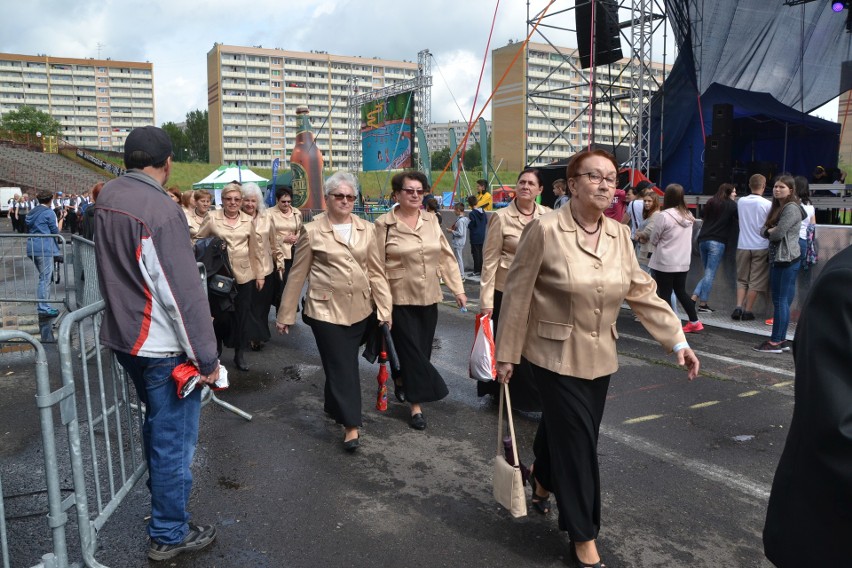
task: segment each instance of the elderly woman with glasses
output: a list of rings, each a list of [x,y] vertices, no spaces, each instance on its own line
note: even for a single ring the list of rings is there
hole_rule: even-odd
[[[519,175],[515,190],[516,196],[512,202],[492,215],[489,222],[484,245],[480,299],[481,313],[491,315],[495,336],[497,331],[506,276],[515,256],[519,238],[527,224],[552,209],[535,202],[544,187],[539,169],[526,167]],[[539,396],[531,377],[531,372],[528,365],[522,365],[515,371],[515,379],[510,385],[512,405],[515,409],[535,412],[540,411]],[[492,382],[477,382],[477,392],[480,397],[490,394],[497,395],[499,383]]]
[[[292,206],[293,193],[291,186],[279,186],[275,192],[277,205],[269,210],[268,215],[272,229],[272,254],[275,265],[275,269],[273,273],[273,304],[277,311],[293,261],[293,246],[297,241],[303,222],[301,212]]]
[[[533,448],[536,457],[530,478],[534,503],[544,503],[553,491],[559,511],[559,529],[568,532],[572,543],[568,552],[575,566],[592,568],[602,566],[595,542],[600,528],[601,503],[597,443],[610,377],[618,369],[616,321],[625,299],[652,336],[669,352],[676,351],[678,363],[687,367],[689,380],[698,374],[699,361],[688,346],[679,321],[667,303],[657,296],[655,282],[638,264],[628,227],[604,215],[611,204],[617,180],[617,165],[613,156],[601,150],[578,152],[568,165],[566,178],[572,196],[568,204],[529,223],[520,238],[514,260],[506,275],[502,304],[502,316],[496,343],[498,381],[511,384],[515,367],[524,362],[529,364],[541,397],[542,414]]]
[[[458,307],[465,307],[467,301],[458,266],[451,248],[435,215],[421,210],[422,196],[430,188],[426,176],[420,172],[404,172],[394,176],[391,182],[392,190],[398,206],[375,220],[377,242],[393,298],[393,316],[394,326],[391,333],[402,369],[393,371],[396,397],[401,402],[408,401],[411,406],[410,426],[421,431],[427,427],[421,404],[440,400],[447,396],[448,390],[442,377],[430,362],[433,340],[437,323],[437,303],[443,299],[440,280],[441,276],[455,296]]]
[[[336,422],[344,427],[343,447],[353,453],[360,445],[359,429],[362,424],[361,391],[358,356],[359,346],[375,309],[379,322],[391,324],[391,297],[378,250],[373,226],[352,213],[357,194],[357,180],[352,173],[336,172],[325,182],[326,215],[301,227],[293,264],[281,301],[276,324],[279,333],[288,333],[295,320],[298,302],[306,279],[308,283],[302,318],[313,332],[325,374],[324,409]]]
[[[219,352],[221,353],[222,346],[234,349],[234,362],[237,368],[243,371],[249,370],[244,358],[244,349],[250,346],[251,334],[251,304],[254,290],[257,286],[256,277],[262,273],[252,216],[240,211],[243,199],[241,185],[237,183],[230,183],[224,187],[221,194],[223,205],[222,209],[208,213],[197,233],[197,239],[216,235],[226,243],[229,263],[231,272],[230,276],[234,278],[237,291],[232,310],[224,311],[218,308],[218,303],[210,301]],[[197,205],[202,201],[198,198]]]
[[[272,241],[274,237],[268,212],[264,203],[262,193],[257,183],[249,182],[242,185],[242,211],[252,217],[253,221],[257,258],[257,264],[260,269],[256,276],[256,286],[252,293],[251,306],[251,320],[247,330],[250,336],[250,346],[253,351],[259,351],[270,338],[268,319],[273,297],[274,283],[273,275],[274,269],[272,253]]]

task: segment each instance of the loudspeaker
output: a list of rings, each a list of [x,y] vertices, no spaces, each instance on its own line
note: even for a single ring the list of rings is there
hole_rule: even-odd
[[[720,168],[713,168],[705,166],[703,184],[703,195],[715,195],[722,183],[731,183],[731,170],[730,166],[726,169]]]
[[[732,166],[732,139],[728,136],[712,134],[708,136],[705,145],[705,155],[704,157],[705,169],[709,168],[714,169],[730,170]]]
[[[586,0],[575,6],[576,28],[578,51],[580,56],[581,68],[586,69],[592,67],[591,60],[592,26],[594,22],[594,65],[598,66],[613,63],[623,58],[620,41],[617,0]]]
[[[712,135],[725,135],[729,137],[733,135],[733,105],[729,104],[718,104],[713,105],[712,128]]]

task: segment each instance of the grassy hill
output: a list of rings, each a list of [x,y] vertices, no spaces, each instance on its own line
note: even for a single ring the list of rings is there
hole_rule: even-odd
[[[191,189],[192,185],[207,176],[219,166],[213,164],[174,162],[168,186],[176,186],[185,191]],[[380,196],[390,194],[390,180],[395,172],[374,171],[357,173],[362,192],[367,199],[374,199]],[[460,184],[463,194],[476,193],[476,180],[483,176],[478,172],[465,172],[460,180]],[[433,193],[438,194],[448,191],[452,191],[454,182],[452,172],[448,170],[433,189]],[[123,167],[122,159],[114,155],[92,151],[88,151],[100,159]],[[507,185],[514,185],[518,172],[498,172],[499,181]],[[103,170],[77,157],[71,152],[63,153],[67,158],[91,168],[99,173],[104,174]],[[272,177],[271,168],[251,168],[255,173],[268,179]],[[432,171],[432,177],[433,183],[437,181],[440,175],[441,171]],[[334,170],[325,170],[324,175],[331,175]],[[490,183],[497,184],[498,180],[488,179]]]

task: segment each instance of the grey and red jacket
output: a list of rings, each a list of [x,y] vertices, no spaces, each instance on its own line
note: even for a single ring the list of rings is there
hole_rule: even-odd
[[[125,175],[108,182],[101,191],[95,205],[95,228],[94,235],[100,290],[106,306],[100,337],[103,344],[115,350],[139,356],[161,358],[183,353],[198,366],[201,373],[207,375],[217,367],[216,344],[208,302],[200,280],[192,248],[186,218],[179,205],[173,202],[158,182],[140,170],[132,170]]]

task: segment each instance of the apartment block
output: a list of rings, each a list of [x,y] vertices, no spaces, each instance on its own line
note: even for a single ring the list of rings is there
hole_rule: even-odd
[[[348,99],[351,94],[380,89],[416,77],[418,63],[351,56],[334,55],[323,52],[303,52],[257,47],[247,47],[215,44],[207,56],[210,157],[211,163],[241,162],[251,166],[268,167],[273,159],[281,158],[281,168],[290,166],[287,160],[294,143],[297,128],[296,107],[307,105],[318,146],[323,154],[326,169],[354,169],[357,161],[349,155],[349,136],[360,126],[349,122]]]
[[[459,121],[452,121],[440,123],[431,123],[430,127],[427,134],[427,142],[430,152],[438,151],[450,146],[450,137],[449,132],[454,130],[457,144],[461,145],[468,128],[468,123]],[[477,120],[466,144],[467,149],[479,141],[480,128]],[[486,121],[487,134],[491,134],[492,121]]]
[[[581,70],[578,50],[530,42],[527,47],[527,66],[523,56],[519,57],[496,92],[492,108],[492,162],[501,163],[510,171],[518,171],[527,165],[543,165],[569,157],[588,144],[591,119],[589,77],[590,70]],[[595,80],[598,85],[605,85],[615,103],[599,102],[594,109],[594,140],[596,144],[617,145],[622,141],[629,146],[630,126],[625,119],[630,116],[630,70],[625,68],[629,60],[623,59],[608,66],[595,68]],[[492,50],[492,88],[496,88],[498,80],[510,66],[520,45],[516,43]],[[664,67],[662,63],[653,65],[653,74],[659,84],[663,83]],[[596,90],[597,97],[601,97],[602,91]]]
[[[35,56],[0,53],[0,115],[27,105],[49,114],[63,125],[61,137],[72,144],[86,148],[119,151],[123,151],[124,141],[129,132],[135,127],[155,124],[153,63],[90,59],[59,58],[42,55]]]

